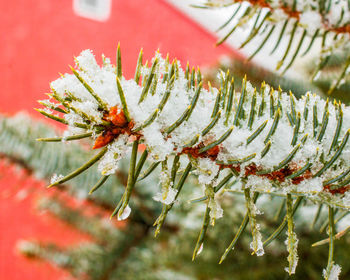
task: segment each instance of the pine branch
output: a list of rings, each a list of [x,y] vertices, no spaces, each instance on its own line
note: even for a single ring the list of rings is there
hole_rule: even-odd
[[[99,162],[99,170],[104,176],[114,173],[118,167],[118,161],[128,153],[133,145],[127,188],[115,211],[122,209],[126,211],[130,196],[141,170],[136,158],[136,147],[144,143],[148,160],[154,163],[151,172],[158,163],[162,168],[160,178],[162,189],[154,198],[166,205],[172,205],[181,188],[173,188],[185,167],[191,162],[191,174],[197,173],[199,183],[205,185],[207,190],[204,200],[208,200],[209,214],[211,223],[222,216],[222,210],[216,198],[218,190],[229,187],[228,174],[243,184],[236,190],[245,192],[248,206],[248,214],[255,242],[258,235],[258,227],[255,221],[256,210],[251,197],[247,195],[247,190],[280,195],[287,193],[287,198],[296,195],[316,202],[346,209],[350,208],[348,196],[349,182],[348,173],[349,165],[348,154],[350,150],[348,138],[350,130],[344,120],[349,118],[349,108],[337,102],[331,103],[311,94],[296,100],[292,93],[287,94],[262,84],[260,93],[244,78],[240,93],[235,91],[230,75],[221,73],[221,88],[207,90],[202,87],[201,71],[183,72],[176,60],[171,63],[161,58],[157,51],[151,66],[137,67],[135,77],[139,77],[141,86],[133,80],[117,77],[111,65],[98,66],[91,52],[85,50],[77,59],[80,70],[75,70],[74,77],[68,74],[51,83],[58,104],[72,103],[71,98],[75,99],[74,104],[83,114],[67,107],[67,113],[61,113],[71,132],[76,133],[76,122],[85,123],[87,128],[80,127],[79,134],[91,132],[97,136],[93,149],[102,148],[102,157],[93,157],[87,164],[68,175],[51,182],[51,186],[70,179],[87,166]],[[151,75],[156,85],[154,91],[148,93]],[[292,230],[290,210],[285,218]],[[46,116],[56,119],[61,118],[46,112]],[[124,212],[117,215],[125,219]]]

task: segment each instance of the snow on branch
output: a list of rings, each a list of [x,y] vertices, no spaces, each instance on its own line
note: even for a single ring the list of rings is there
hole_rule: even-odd
[[[346,209],[350,209],[350,143],[349,139],[350,108],[336,101],[324,100],[310,92],[298,100],[290,93],[284,93],[281,89],[275,90],[263,82],[260,89],[253,88],[245,77],[239,90],[235,86],[234,79],[229,74],[219,73],[221,88],[204,87],[200,71],[191,70],[188,64],[184,72],[178,60],[163,59],[157,51],[150,64],[143,64],[141,51],[138,61],[134,79],[127,80],[122,74],[120,48],[118,47],[116,68],[105,57],[100,68],[91,51],[86,49],[76,59],[76,68],[72,68],[72,74],[65,74],[51,84],[50,100],[40,103],[47,106],[46,110],[36,109],[47,117],[66,124],[68,128],[63,137],[37,139],[41,141],[68,141],[90,137],[94,139],[93,148],[98,151],[91,159],[78,169],[52,183],[49,187],[59,185],[80,174],[97,162],[101,173],[98,189],[103,183],[105,176],[112,174],[118,169],[118,160],[130,154],[130,163],[127,186],[112,216],[117,215],[118,219],[125,219],[130,213],[129,201],[135,185],[160,166],[161,191],[154,199],[163,203],[163,211],[155,224],[158,232],[167,214],[172,207],[189,175],[196,175],[199,183],[205,187],[204,196],[196,201],[207,201],[207,212],[201,232],[205,234],[207,226],[222,216],[223,212],[217,199],[218,192],[223,190],[245,194],[248,214],[244,228],[250,219],[254,239],[252,244],[254,252],[263,251],[261,237],[255,219],[257,210],[254,204],[258,193],[276,194],[288,197],[288,239],[295,238],[291,219],[303,197],[317,203]],[[289,250],[296,260],[296,242],[288,241]],[[273,238],[277,237],[287,224],[287,217],[285,221]],[[141,143],[145,146],[143,153],[138,157],[137,152]],[[296,261],[290,260],[290,273],[295,270]],[[197,253],[204,237],[199,235]],[[242,182],[231,187],[233,179]],[[151,164],[143,171],[146,160]]]

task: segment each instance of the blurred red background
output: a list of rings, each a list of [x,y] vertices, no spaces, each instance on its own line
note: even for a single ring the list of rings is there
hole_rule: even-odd
[[[92,49],[98,58],[103,53],[113,61],[118,40],[121,44],[124,74],[129,78],[133,74],[139,50],[144,48],[144,58],[150,58],[158,48],[163,55],[169,52],[172,58],[176,57],[185,64],[188,60],[192,66],[213,64],[222,54],[232,54],[232,50],[225,46],[214,48],[216,38],[163,0],[113,0],[111,16],[105,23],[83,18],[74,14],[72,7],[72,0],[20,0],[14,1],[0,0],[1,29],[0,44],[0,62],[2,71],[0,77],[0,113],[9,115],[24,109],[37,118],[42,119],[32,108],[37,106],[36,100],[45,98],[44,93],[49,91],[49,82],[57,78],[59,73],[68,71],[68,64],[73,64],[73,57],[79,54],[82,49]],[[67,273],[44,263],[28,261],[15,250],[15,243],[21,239],[39,239],[45,241],[54,241],[66,245],[86,240],[86,236],[73,230],[66,225],[44,214],[39,215],[34,206],[35,196],[49,191],[44,188],[45,184],[17,170],[15,166],[6,164],[2,161],[0,165],[0,279],[62,279],[68,277]]]

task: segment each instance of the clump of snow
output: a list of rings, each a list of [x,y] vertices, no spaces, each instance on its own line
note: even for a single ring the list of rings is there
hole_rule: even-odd
[[[120,135],[117,140],[108,145],[108,149],[106,153],[100,161],[98,167],[99,173],[100,171],[102,175],[110,175],[114,173],[115,173],[118,168],[118,164],[120,159],[124,157],[130,149],[130,148],[131,147],[127,146],[128,138],[126,135]]]
[[[99,66],[96,61],[95,57],[92,52],[92,51],[88,49],[83,51],[82,51],[80,55],[75,59],[76,65],[79,68],[84,71],[84,70],[87,72],[92,70],[94,71],[98,71],[100,67]]]
[[[251,189],[252,190],[253,190],[258,187],[259,191],[268,192],[269,192],[273,191],[273,187],[271,181],[270,181],[266,178],[259,177],[257,176],[252,175],[247,177],[246,187]]]
[[[84,121],[84,119],[80,116],[74,112],[69,112],[71,113],[68,113],[64,115],[64,119],[68,122],[69,127],[75,127],[75,123],[83,123]]]
[[[50,180],[50,184],[53,184],[57,182],[63,178],[64,178],[64,176],[60,174],[61,175],[57,175],[56,173],[54,174],[53,174]]]
[[[165,140],[160,130],[156,125],[152,126],[154,125],[148,127],[143,130],[143,134],[145,141],[145,143],[148,147],[151,157],[156,161],[164,161],[168,155],[172,153],[174,149],[174,145],[172,144],[171,139]]]
[[[341,271],[341,267],[333,262],[329,273],[328,274],[326,269],[323,270],[323,277],[327,280],[338,280]]]
[[[168,162],[163,160],[162,165],[162,172],[160,173],[160,177],[161,191],[156,194],[153,198],[154,200],[159,201],[167,205],[173,203],[176,197],[178,191],[172,187],[174,185],[173,184],[170,172],[169,173]]]
[[[300,14],[299,22],[301,25],[302,26],[310,32],[310,35],[314,35],[312,34],[318,29],[322,27],[322,18],[319,12],[313,11],[307,11]]]
[[[214,225],[216,220],[223,217],[223,209],[222,209],[220,204],[217,198],[215,196],[214,198],[209,200],[209,205],[208,205],[210,209],[209,215],[210,215],[211,224]]]
[[[213,160],[203,158],[198,160],[198,167],[197,171],[199,175],[198,178],[199,183],[204,185],[206,184],[210,184],[213,180],[217,174],[217,173],[219,170],[219,166],[212,161]]]
[[[153,196],[153,199],[156,201],[158,201],[167,205],[168,205],[174,202],[176,195],[178,191],[175,189],[171,187],[170,187],[166,190],[161,191],[163,192],[158,192],[157,194]]]
[[[302,181],[301,183],[297,185],[297,190],[299,190],[301,192],[313,194],[314,193],[322,192],[323,189],[322,178],[318,177]]]
[[[99,111],[98,110],[98,106],[96,102],[93,102],[89,100],[88,100],[84,102],[73,101],[72,100],[71,105],[77,109],[81,112],[82,112],[89,117],[89,119],[95,121],[93,122],[98,122],[99,119],[100,121],[102,117],[102,113]]]
[[[282,22],[288,18],[288,16],[284,11],[283,9],[278,8],[276,9],[275,9],[271,17],[273,17],[271,18],[277,22]]]

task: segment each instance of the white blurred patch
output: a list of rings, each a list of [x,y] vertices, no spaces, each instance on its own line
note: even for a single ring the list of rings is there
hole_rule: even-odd
[[[106,21],[109,19],[111,12],[111,0],[73,0],[73,11],[79,16],[90,19],[98,21]]]

